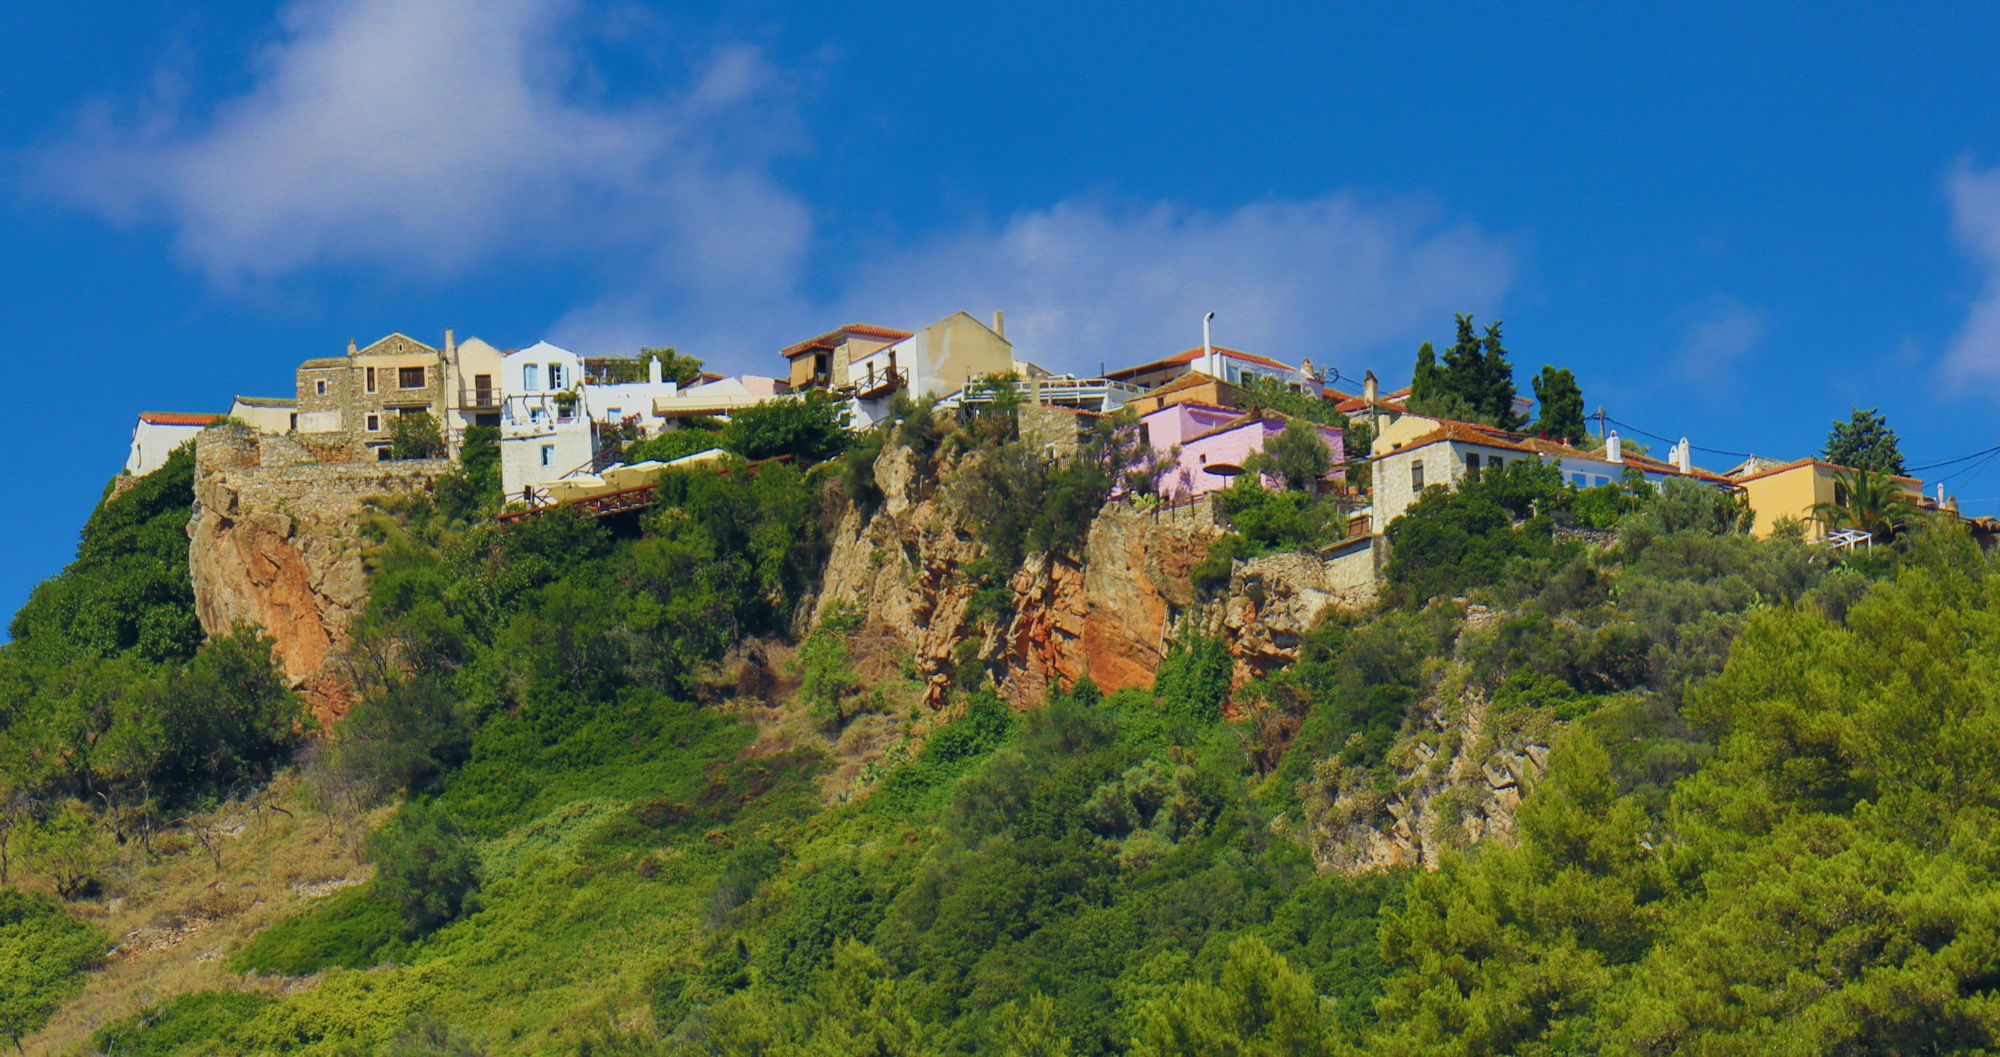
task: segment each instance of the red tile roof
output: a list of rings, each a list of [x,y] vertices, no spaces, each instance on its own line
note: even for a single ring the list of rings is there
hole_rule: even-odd
[[[887,339],[893,342],[911,337],[913,333],[869,324],[853,323],[785,348],[780,354],[787,358],[792,358],[809,351],[834,348],[851,336]]]
[[[211,425],[225,416],[217,414],[161,412],[142,412],[139,416],[140,421],[155,425],[178,426],[206,426]]]
[[[1439,427],[1404,444],[1396,450],[1402,452],[1440,442],[1466,443],[1558,458],[1576,458],[1602,462],[1609,462],[1601,452],[1589,452],[1560,441],[1506,431],[1481,424],[1440,419]],[[1725,476],[1697,467],[1685,475],[1674,465],[1646,456],[1628,452],[1623,457],[1623,464],[1648,472],[1686,476],[1713,483],[1735,484]]]
[[[1148,363],[1109,372],[1106,377],[1115,380],[1166,367],[1192,363],[1203,355],[1202,348],[1196,347],[1175,355]],[[1274,368],[1291,371],[1298,368],[1269,358],[1215,345],[1214,351],[1233,358]]]
[[[1852,468],[1828,462],[1817,458],[1806,457],[1733,479],[1740,483],[1771,476],[1809,465],[1829,470],[1852,474],[1858,472]],[[1891,480],[1921,487],[1921,481],[1915,478],[1897,475],[1885,475]]]

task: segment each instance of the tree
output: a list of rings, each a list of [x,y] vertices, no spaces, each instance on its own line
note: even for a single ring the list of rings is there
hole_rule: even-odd
[[[1258,938],[1244,937],[1230,942],[1227,958],[1216,982],[1201,980],[1187,982],[1148,1003],[1140,1013],[1130,1052],[1135,1057],[1284,1057],[1329,1053],[1333,1044],[1332,1013],[1313,988],[1312,980]]]
[[[99,874],[112,858],[109,840],[88,808],[78,800],[64,802],[54,813],[30,827],[26,836],[23,858],[30,867],[49,878],[60,896],[73,899],[97,883]]]
[[[1830,530],[1855,529],[1868,532],[1884,542],[1891,539],[1919,516],[1919,508],[1894,480],[1882,473],[1864,470],[1856,471],[1839,470],[1834,472],[1835,496],[1834,501],[1817,503],[1812,509],[1813,516]]]
[[[403,919],[405,935],[412,938],[428,933],[458,917],[467,907],[479,881],[479,867],[475,848],[448,811],[438,807],[412,805],[406,807],[395,824],[370,836],[366,849],[379,868],[375,883],[381,894],[397,905]]]
[[[394,414],[389,418],[390,450],[395,459],[418,459],[441,458],[447,454],[447,447],[437,419],[427,411],[414,414]]]
[[[1440,366],[1430,343],[1420,345],[1409,405],[1417,414],[1480,422],[1512,430],[1520,423],[1513,409],[1515,391],[1499,320],[1488,325],[1483,339],[1475,333],[1473,318],[1465,313],[1456,316],[1457,333],[1453,345],[1446,350]]]
[[[771,399],[734,413],[723,433],[723,448],[754,461],[786,454],[807,463],[821,461],[842,453],[847,443],[845,408],[835,397],[821,390],[812,390],[802,396]]]
[[[704,360],[680,354],[674,346],[662,347],[643,347],[638,358],[638,376],[631,381],[641,381],[648,377],[647,365],[655,360],[661,364],[663,381],[673,382],[682,387],[688,387],[699,381],[703,372]]]
[[[1888,425],[1885,418],[1875,410],[1854,408],[1849,420],[1833,422],[1824,452],[1824,459],[1839,466],[1881,474],[1902,475],[1905,471],[1897,435]]]
[[[1570,369],[1546,365],[1531,383],[1541,413],[1533,428],[1541,436],[1575,445],[1581,444],[1585,438],[1584,399]]]
[[[1263,450],[1252,454],[1246,461],[1245,469],[1264,476],[1278,477],[1287,488],[1294,491],[1314,490],[1334,469],[1332,454],[1325,439],[1316,426],[1301,420],[1291,420],[1277,435],[1266,442]]]

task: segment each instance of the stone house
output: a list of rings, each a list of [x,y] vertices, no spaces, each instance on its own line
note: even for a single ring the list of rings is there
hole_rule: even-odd
[[[850,367],[853,361],[895,342],[912,337],[910,332],[870,324],[852,323],[787,347],[780,353],[788,362],[787,379],[792,390],[820,388],[831,389],[845,387],[850,383]]]
[[[350,340],[347,356],[306,360],[297,370],[297,431],[307,433],[345,433],[354,436],[365,458],[389,459],[390,423],[395,416],[430,413],[443,429],[450,429],[455,420],[451,398],[454,380],[448,366],[457,346],[448,330],[444,351],[394,332],[362,348]]]

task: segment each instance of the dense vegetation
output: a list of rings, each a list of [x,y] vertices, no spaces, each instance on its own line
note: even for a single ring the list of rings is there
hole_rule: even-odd
[[[669,473],[661,506],[628,526],[551,513],[507,527],[473,515],[496,502],[483,447],[453,484],[383,511],[356,651],[362,700],[299,768],[310,811],[351,826],[370,805],[399,805],[364,842],[374,879],[323,898],[228,955],[231,970],[319,979],[286,994],[207,992],[168,998],[92,1039],[107,1054],[1419,1054],[1980,1052],[1995,1048],[2000,826],[1992,658],[2000,655],[2000,575],[1964,536],[1912,522],[1892,544],[1841,560],[1792,539],[1752,540],[1741,505],[1701,486],[1571,488],[1553,471],[1517,463],[1453,490],[1431,489],[1390,531],[1389,596],[1374,610],[1325,619],[1289,666],[1239,686],[1227,644],[1183,626],[1150,688],[1104,693],[1086,679],[1019,713],[995,697],[971,654],[942,713],[920,711],[849,609],[797,628],[835,514],[880,502],[874,463],[887,450],[916,462],[986,557],[959,571],[1001,608],[1013,567],[1041,552],[1077,552],[1081,525],[1109,494],[1144,490],[1129,423],[1106,419],[1081,432],[1073,455],[1030,447],[1007,396],[963,417],[905,403],[893,423],[848,440],[817,411],[791,411],[730,428],[728,467]],[[53,888],[62,842],[102,857],[110,820],[82,791],[129,812],[190,810],[283,760],[296,714],[250,634],[153,657],[118,628],[86,627],[105,647],[75,657],[37,640],[44,609],[0,658],[6,775],[31,794],[32,882]],[[0,997],[1,1027],[30,1031],[103,949],[103,939],[46,899],[0,889],[0,953],[35,943]],[[1232,487],[1220,567],[1249,554],[1322,545],[1341,529],[1335,496]],[[132,576],[147,550],[111,537],[186,512],[186,492],[132,489],[99,511],[62,589],[88,598],[92,576]],[[1483,762],[1542,752],[1507,840],[1470,841],[1483,778],[1418,796],[1409,776],[1432,757]],[[1410,811],[1439,868],[1339,873],[1356,833],[1392,829],[1391,804]],[[1272,476],[1305,486],[1322,468],[1303,447],[1273,454]],[[1557,530],[1564,521],[1615,528],[1610,541],[1578,542]]]

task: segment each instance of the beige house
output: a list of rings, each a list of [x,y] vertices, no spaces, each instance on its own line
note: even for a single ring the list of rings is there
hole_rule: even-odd
[[[228,416],[251,426],[262,433],[288,433],[296,430],[298,415],[297,401],[292,398],[259,397],[238,395],[233,400]]]
[[[391,424],[397,416],[429,413],[435,418],[454,452],[467,426],[499,424],[503,399],[500,350],[475,337],[460,345],[447,328],[442,350],[396,332],[361,347],[350,339],[346,356],[309,359],[296,372],[297,396],[286,416],[289,431],[323,434],[342,433],[352,437],[358,455],[387,459]],[[258,420],[260,430],[280,433]]]
[[[787,379],[793,390],[842,388],[850,383],[849,368],[854,361],[890,344],[911,337],[910,332],[856,322],[785,348],[781,353],[788,361]]]

